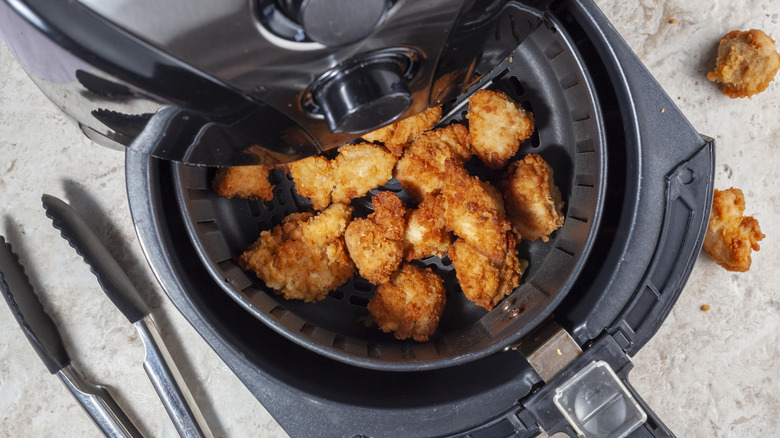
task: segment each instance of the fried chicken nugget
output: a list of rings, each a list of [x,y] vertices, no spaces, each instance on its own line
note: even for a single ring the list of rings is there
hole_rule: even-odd
[[[512,228],[509,222],[505,217],[505,212],[500,193],[490,184],[468,174],[461,164],[447,159],[445,185],[441,192],[444,200],[444,215],[445,227],[450,231],[470,244],[473,248],[493,261],[497,262],[505,259],[507,248],[507,232]]]
[[[440,106],[429,109],[411,117],[402,120],[366,134],[362,137],[365,141],[372,142],[382,142],[385,146],[394,156],[399,157],[403,154],[403,150],[407,146],[420,134],[430,129],[441,119],[442,111]]]
[[[522,160],[514,162],[508,167],[504,178],[499,185],[502,190],[508,217],[516,234],[521,238],[533,241],[540,238],[546,243],[549,239],[549,235],[563,225],[564,217],[562,210],[564,203],[559,189],[554,183],[552,169],[541,156],[534,154],[529,154]]]
[[[397,159],[382,146],[366,143],[342,145],[339,149],[339,154],[332,160],[319,156],[311,157],[289,164],[289,168],[299,194],[310,199],[315,210],[322,210],[332,203],[348,203],[353,199],[365,195],[368,191],[385,183],[392,178],[392,172]]]
[[[449,250],[448,255],[455,270],[458,282],[465,296],[476,304],[489,310],[493,309],[498,302],[513,291],[519,285],[520,279],[528,265],[528,260],[519,260],[517,256],[516,241],[512,233],[508,233],[507,238],[508,248],[504,259],[499,262],[492,261],[477,251],[463,239],[457,239]]]
[[[442,257],[447,253],[452,241],[451,233],[446,230],[444,220],[444,204],[443,199],[440,195],[428,194],[416,209],[410,209],[407,213],[407,223],[403,238],[404,260],[409,261],[434,256]]]
[[[499,91],[485,90],[479,90],[469,98],[469,110],[466,116],[469,121],[469,131],[474,152],[489,168],[496,169],[504,167],[510,159],[516,154],[521,143],[530,137],[534,130],[534,118],[532,113],[518,106],[505,94]]]
[[[231,198],[235,197],[243,199],[270,201],[274,198],[272,191],[275,186],[269,182],[269,177],[270,171],[276,166],[270,165],[255,165],[253,166],[242,166],[222,168],[218,170],[212,182],[212,187],[219,195],[227,198]]]
[[[780,68],[780,55],[775,48],[775,41],[761,30],[753,29],[748,31],[731,31],[722,38],[719,44],[715,69],[706,75],[710,81],[723,83],[722,92],[731,98],[750,97],[765,90]]]
[[[726,270],[737,272],[747,272],[751,265],[751,252],[761,250],[758,242],[766,236],[761,233],[758,221],[750,216],[744,216],[745,202],[743,192],[736,188],[731,188],[722,191],[715,189],[711,214],[704,242],[704,249],[713,260]]]
[[[388,333],[394,332],[394,337],[401,340],[411,338],[424,343],[432,336],[437,327],[446,302],[446,293],[442,279],[429,268],[422,269],[412,264],[404,262],[388,283],[381,284],[367,306],[370,313],[374,318],[383,332]]]
[[[391,276],[397,269],[403,258],[403,239],[405,227],[405,217],[406,209],[404,203],[392,192],[383,191],[372,197],[373,212],[364,219],[360,218],[355,219],[347,226],[344,237],[349,254],[356,266],[360,275],[375,285],[388,282]]]
[[[372,189],[378,187],[392,179],[392,172],[397,160],[388,150],[381,146],[368,143],[342,145],[339,149],[339,155],[333,160],[334,170],[333,176],[334,186],[332,194],[332,202],[346,203],[367,193]]]
[[[238,265],[244,269],[253,271],[271,288],[288,299],[298,299],[308,302],[315,302],[323,299],[329,291],[345,283],[354,275],[355,267],[347,252],[343,235],[351,216],[352,207],[342,204],[334,204],[316,216],[311,213],[295,213],[290,215],[279,225],[268,231],[262,231],[259,238],[237,259]]]
[[[331,194],[334,186],[332,165],[331,161],[324,157],[320,156],[313,156],[288,164],[290,173],[295,183],[295,189],[298,194],[310,199],[312,206],[315,210],[323,210],[330,205],[332,199]]]
[[[421,202],[427,194],[438,192],[444,186],[445,166],[445,161],[450,159],[462,164],[466,162],[472,155],[468,130],[464,125],[454,124],[449,126],[426,132],[417,137],[407,149],[395,167],[394,176],[412,197]]]

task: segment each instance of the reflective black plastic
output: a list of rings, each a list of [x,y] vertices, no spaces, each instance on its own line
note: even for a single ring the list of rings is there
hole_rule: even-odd
[[[25,335],[49,371],[54,374],[71,363],[59,332],[51,317],[46,313],[27,276],[17,256],[13,251],[10,244],[6,242],[4,238],[0,235],[0,290]]]
[[[63,201],[51,195],[43,195],[42,200],[44,208],[53,225],[84,260],[88,265],[108,297],[130,322],[134,323],[149,314],[149,310],[139,293],[127,275],[89,225],[74,208]]]

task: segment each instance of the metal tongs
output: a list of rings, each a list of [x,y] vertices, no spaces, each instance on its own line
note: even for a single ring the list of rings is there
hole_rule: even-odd
[[[72,207],[56,197],[44,194],[42,202],[54,226],[88,264],[106,294],[138,331],[145,349],[144,369],[181,437],[209,437],[213,436],[167,349],[146,305],[128,277],[101,241],[82,217]],[[86,382],[72,365],[59,332],[52,319],[45,312],[18,258],[4,238],[0,235],[0,290],[28,339],[51,373],[59,377],[106,436],[111,437],[142,437],[141,433],[105,388]]]

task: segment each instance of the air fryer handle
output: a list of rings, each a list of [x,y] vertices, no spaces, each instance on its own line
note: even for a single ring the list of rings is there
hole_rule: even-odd
[[[629,382],[629,372],[634,366],[615,337],[607,333],[603,333],[574,361],[539,388],[536,392],[525,398],[503,416],[458,436],[462,437],[469,436],[507,436],[507,430],[513,429],[512,436],[523,438],[532,438],[538,436],[542,429],[550,435],[561,432],[573,437],[578,435],[561,410],[568,410],[566,406],[577,406],[570,403],[579,399],[578,391],[574,391],[574,397],[568,397],[564,394],[573,386],[572,381],[586,390],[580,390],[580,394],[593,394],[586,388],[593,385],[594,379],[581,377],[588,369],[611,370],[607,373],[590,373],[603,375],[612,374],[607,380],[616,384],[607,385],[615,390],[618,381],[625,387],[625,391],[619,389],[610,400],[622,399],[626,401],[627,411],[632,410],[632,405],[638,405],[646,415],[646,420],[627,436],[635,438],[654,437],[665,438],[674,436],[637,392]],[[638,419],[642,416],[637,413],[633,418]],[[630,421],[632,416],[627,415],[625,420]],[[610,413],[606,411],[606,416],[610,418]],[[626,391],[631,397],[625,397]]]

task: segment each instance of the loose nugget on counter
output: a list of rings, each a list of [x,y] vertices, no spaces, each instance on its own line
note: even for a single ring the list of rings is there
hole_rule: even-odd
[[[429,268],[420,268],[412,264],[404,262],[388,283],[381,284],[368,305],[368,310],[378,324],[381,330],[386,333],[394,333],[395,338],[400,339],[412,338],[420,342],[427,341],[434,333],[437,327],[446,302],[446,293],[442,279]]]
[[[723,191],[715,189],[712,209],[704,244],[704,249],[713,260],[726,270],[738,272],[747,272],[751,265],[751,252],[760,250],[758,242],[766,236],[761,233],[758,221],[750,216],[744,216],[745,202],[743,192],[735,187]]]
[[[765,90],[780,68],[780,56],[775,47],[775,41],[761,30],[753,29],[748,31],[732,31],[725,35],[719,43],[717,60],[715,69],[706,75],[709,80],[718,82],[723,84],[723,93],[732,98],[750,97]]]

